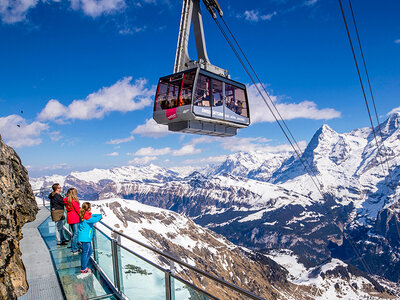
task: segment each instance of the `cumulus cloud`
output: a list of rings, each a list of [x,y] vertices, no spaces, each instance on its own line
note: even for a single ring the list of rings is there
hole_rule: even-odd
[[[276,96],[271,95],[271,98],[284,119],[288,120],[300,118],[318,120],[327,120],[340,117],[342,113],[331,108],[318,109],[316,103],[309,101],[304,101],[297,103],[287,103],[279,102]],[[275,120],[273,116],[268,109],[259,93],[254,85],[251,85],[248,89],[248,93],[251,118],[252,123],[265,122],[274,122]]]
[[[152,118],[146,120],[145,124],[140,125],[135,128],[131,133],[134,134],[138,134],[149,137],[157,138],[165,136],[169,134],[168,127],[169,126],[157,124]]]
[[[38,0],[0,0],[0,17],[3,22],[9,24],[24,21],[29,10],[37,5]]]
[[[103,87],[100,90],[89,95],[83,100],[75,100],[66,107],[58,101],[53,99],[48,102],[43,110],[39,113],[38,118],[41,121],[48,121],[46,120],[58,121],[78,119],[83,120],[100,119],[111,112],[117,111],[120,112],[127,112],[141,109],[152,104],[153,89],[146,88],[147,81],[142,79],[136,81],[132,84],[132,77],[126,77],[109,87]]]
[[[201,153],[201,149],[196,149],[194,145],[190,144],[186,144],[180,149],[172,151],[172,155],[175,156],[181,156],[192,155]]]
[[[254,10],[247,10],[242,14],[244,15],[238,15],[238,18],[242,18],[242,17],[246,20],[250,22],[268,21],[272,19],[273,16],[277,15],[277,12],[275,11],[271,13],[262,15],[259,10],[252,9]]]
[[[127,6],[126,0],[70,0],[71,4],[71,8],[75,10],[80,10],[86,15],[90,16],[94,18],[104,15],[116,13],[124,10]],[[2,22],[10,24],[20,22],[26,20],[26,17],[30,9],[36,7],[40,0],[0,0],[0,17]],[[49,4],[52,2],[60,2],[60,0],[56,0],[50,1],[42,0],[42,2]]]
[[[126,137],[128,138],[114,139],[109,140],[111,141],[106,142],[106,144],[108,144],[119,145],[119,144],[128,142],[133,140],[134,138],[134,136],[130,135],[132,136]]]
[[[11,146],[16,148],[26,146],[32,146],[40,144],[43,140],[39,137],[43,130],[47,130],[49,128],[48,124],[36,121],[29,123],[22,117],[18,115],[8,115],[10,116],[0,118],[0,133],[5,141]]]
[[[137,151],[136,151],[134,155],[139,156],[159,156],[169,154],[171,151],[172,150],[168,147],[159,149],[155,149],[152,147],[144,147],[146,148],[142,148]]]
[[[117,156],[120,154],[117,152],[114,152],[110,153],[106,154],[106,155],[112,157]]]
[[[133,159],[128,162],[128,164],[135,165],[146,165],[150,163],[155,160],[157,160],[157,157],[149,156],[146,156],[142,157],[138,157]]]
[[[386,114],[389,115],[390,115],[394,113],[400,112],[400,106],[398,107],[393,109],[388,113]]]
[[[82,10],[85,14],[94,18],[104,14],[110,14],[119,11],[123,10],[126,6],[125,0],[71,0],[71,5],[72,9],[77,10]]]

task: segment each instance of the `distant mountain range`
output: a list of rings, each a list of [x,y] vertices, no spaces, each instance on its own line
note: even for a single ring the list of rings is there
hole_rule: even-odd
[[[106,224],[133,238],[176,257],[182,261],[228,281],[265,299],[272,300],[300,299],[304,300],[323,299],[376,299],[389,298],[396,294],[396,287],[387,280],[372,277],[338,259],[330,259],[315,267],[307,268],[299,261],[299,257],[289,250],[274,250],[264,255],[235,245],[222,236],[200,226],[184,215],[163,209],[145,205],[136,201],[113,198],[93,202],[93,211],[101,213]],[[163,290],[139,288],[146,280],[153,281],[157,270],[122,251],[121,263],[123,280],[129,287],[127,291],[134,289],[134,296],[140,299],[156,299],[164,297]],[[219,299],[240,300],[242,296],[207,279],[176,263],[174,267],[176,274],[185,280],[193,283]],[[122,239],[122,244],[142,256],[166,269],[172,268],[166,259],[126,239]],[[177,289],[177,298],[188,299],[204,299],[188,289]],[[108,228],[98,225],[106,233]],[[186,293],[184,297],[180,293]]]
[[[292,153],[241,152],[230,155],[220,164],[189,174],[152,165],[140,167],[129,166],[105,170],[97,169],[87,172],[73,172],[67,176],[54,175],[30,179],[33,188],[51,185],[55,181],[78,188],[81,197],[94,200],[112,198],[120,198],[136,200],[142,203],[182,213],[191,218],[198,224],[204,226],[225,237],[236,245],[243,246],[261,253],[271,254],[271,250],[289,249],[306,268],[315,268],[334,258],[347,262],[368,273],[383,277],[395,282],[400,282],[400,189],[398,185],[400,178],[400,113],[395,113],[380,125],[384,146],[378,152],[371,128],[363,128],[340,134],[325,124],[316,132],[302,155],[316,175],[315,181],[321,183],[320,194],[300,160]],[[389,165],[390,175],[386,172]]]

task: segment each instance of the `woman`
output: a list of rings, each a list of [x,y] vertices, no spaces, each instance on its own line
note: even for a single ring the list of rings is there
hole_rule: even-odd
[[[82,245],[81,268],[81,273],[85,274],[86,273],[92,273],[88,266],[89,259],[93,251],[92,245],[93,233],[93,224],[101,220],[102,218],[101,214],[93,214],[92,216],[91,209],[91,204],[88,202],[84,202],[80,210],[80,216],[81,222],[79,231],[78,240]]]
[[[74,188],[70,188],[67,192],[67,196],[64,200],[65,205],[67,212],[67,222],[70,226],[73,234],[71,248],[72,254],[79,254],[78,237],[80,217],[79,218],[80,206],[79,201],[77,195],[77,190]]]
[[[54,221],[56,226],[55,234],[57,243],[57,245],[65,245],[69,242],[64,236],[63,228],[65,216],[64,215],[64,204],[62,196],[60,194],[62,188],[59,183],[54,183],[52,186],[53,192],[49,194],[51,213],[52,221]]]

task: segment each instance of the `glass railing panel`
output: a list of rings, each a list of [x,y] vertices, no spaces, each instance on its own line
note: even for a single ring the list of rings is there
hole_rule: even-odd
[[[177,300],[189,300],[193,299],[200,300],[211,300],[216,299],[207,296],[191,286],[176,278],[172,277],[171,278],[171,291],[173,296],[172,299]]]
[[[115,284],[114,279],[113,267],[112,248],[111,239],[107,236],[98,230],[94,230],[94,256],[97,263],[101,268],[107,276],[111,282]]]
[[[130,299],[164,300],[166,299],[165,279],[165,272],[157,268],[128,251],[123,248],[118,246],[120,250],[121,258],[121,264],[122,270],[121,274],[122,278],[121,287],[122,292]]]

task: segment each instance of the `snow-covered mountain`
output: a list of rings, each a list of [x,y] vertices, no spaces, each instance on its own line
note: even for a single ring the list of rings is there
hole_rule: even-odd
[[[265,299],[337,299],[341,297],[347,299],[355,299],[359,298],[378,299],[383,298],[391,293],[395,293],[395,289],[386,286],[391,283],[381,279],[376,280],[339,260],[335,259],[313,268],[307,268],[300,262],[298,257],[289,250],[282,251],[271,251],[267,254],[256,253],[245,248],[239,247],[230,242],[222,236],[200,226],[184,215],[163,209],[145,205],[135,201],[116,198],[92,202],[94,212],[100,212],[103,216],[103,222],[137,240],[176,257],[183,261],[243,288],[254,292]],[[122,262],[123,281],[133,284],[131,288],[135,288],[135,296],[144,299],[149,298],[149,293],[157,293],[158,291],[141,290],[140,285],[152,271],[149,266],[123,253]],[[175,263],[174,268],[176,273],[184,279],[193,283],[220,299],[243,299],[236,294],[226,289],[221,289],[214,282],[200,278],[181,265]],[[126,239],[122,239],[122,244],[140,255],[165,268],[170,269],[170,263],[158,255]],[[99,225],[103,231],[108,232],[106,228]]]
[[[152,165],[144,167],[124,167],[107,170],[96,169],[88,172],[74,172],[64,177],[46,177],[30,180],[36,187],[49,185],[54,180],[76,187],[83,198],[94,200],[119,197],[183,213],[200,225],[208,227],[236,244],[260,251],[271,248],[292,250],[307,267],[315,267],[334,257],[343,259],[366,271],[388,278],[395,282],[400,281],[400,247],[397,227],[399,219],[398,203],[400,196],[400,113],[395,113],[380,125],[384,145],[378,153],[373,133],[370,128],[363,128],[340,134],[325,124],[316,132],[302,155],[303,162],[291,153],[240,152],[229,155],[224,162],[206,170],[197,170],[187,176],[188,170],[169,170]],[[312,170],[317,188],[304,168],[303,163]],[[356,252],[364,257],[361,261]],[[390,170],[390,176],[387,171],[388,166]]]

